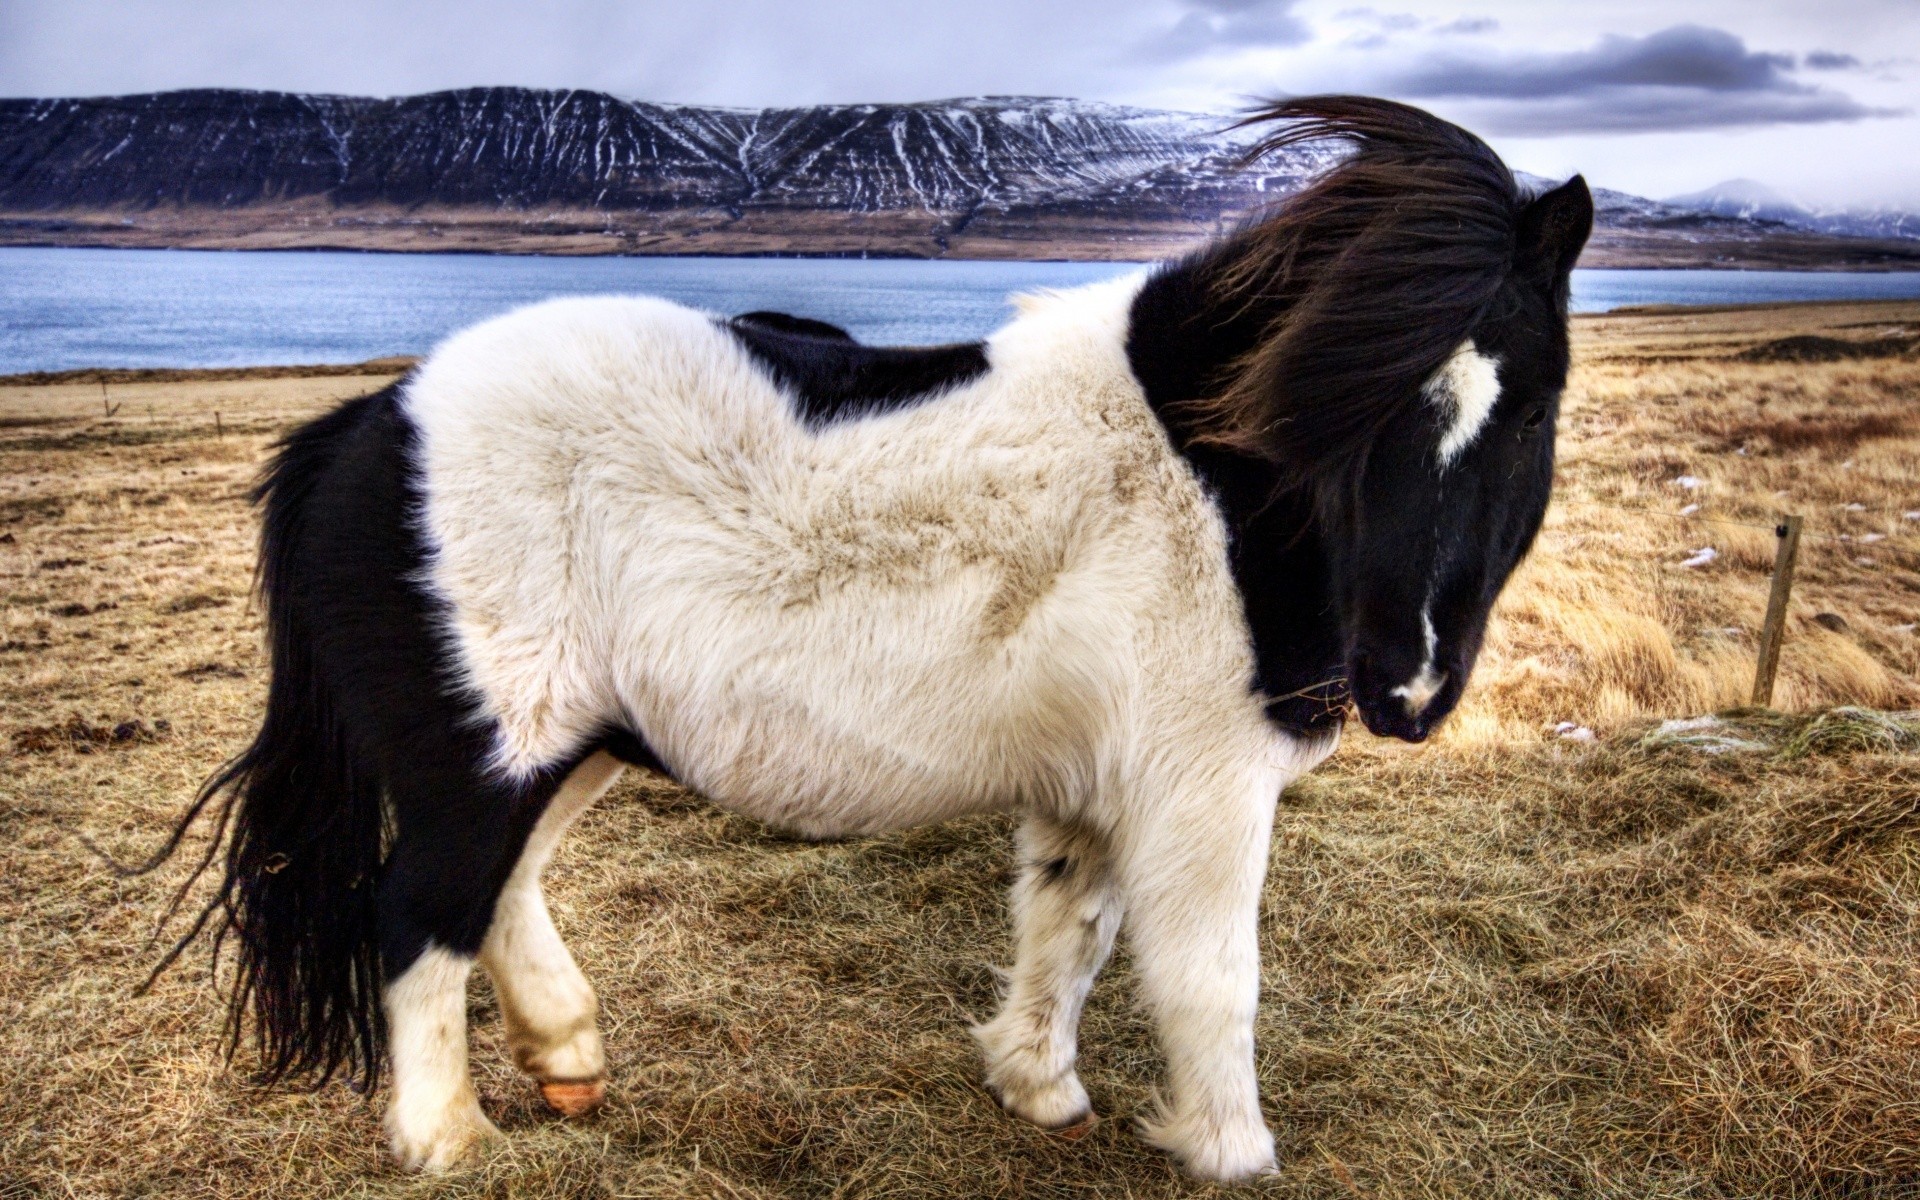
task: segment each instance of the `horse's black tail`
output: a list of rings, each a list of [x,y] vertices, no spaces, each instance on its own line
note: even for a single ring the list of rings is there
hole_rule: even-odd
[[[251,1026],[263,1083],[310,1077],[317,1084],[340,1074],[368,1089],[377,1083],[385,1037],[375,905],[386,829],[380,773],[354,750],[316,656],[317,627],[303,552],[316,484],[333,464],[338,446],[374,405],[392,403],[388,392],[355,401],[297,430],[282,442],[253,496],[264,512],[258,583],[264,603],[271,669],[266,718],[250,746],[208,780],[159,853],[140,869],[151,869],[170,857],[194,822],[209,811],[214,819],[213,838],[189,880],[174,897],[171,913],[224,849],[224,871],[217,891],[154,971],[149,984],[204,930],[214,934],[215,962],[229,938],[236,952],[236,970],[228,995],[227,1052],[231,1058]]]

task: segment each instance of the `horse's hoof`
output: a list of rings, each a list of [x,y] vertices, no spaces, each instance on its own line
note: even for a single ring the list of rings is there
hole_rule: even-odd
[[[1049,1130],[1056,1136],[1068,1141],[1076,1141],[1083,1138],[1094,1129],[1099,1120],[1097,1115],[1090,1112],[1075,1123]]]
[[[539,1085],[544,1100],[551,1109],[565,1117],[578,1117],[598,1109],[604,1103],[606,1095],[606,1083],[604,1079],[579,1081],[556,1081],[544,1082]]]
[[[451,1111],[437,1116],[390,1107],[385,1121],[394,1157],[403,1170],[434,1174],[473,1166],[489,1149],[505,1144],[505,1137],[482,1113],[476,1101],[469,1095],[454,1105]]]

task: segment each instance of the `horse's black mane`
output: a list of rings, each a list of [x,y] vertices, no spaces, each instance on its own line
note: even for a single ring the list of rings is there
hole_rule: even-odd
[[[1240,327],[1240,342],[1227,370],[1181,402],[1180,422],[1191,439],[1293,466],[1347,461],[1398,408],[1414,400],[1421,386],[1484,316],[1513,268],[1516,222],[1525,200],[1510,171],[1484,142],[1462,129],[1413,107],[1366,97],[1320,96],[1269,103],[1239,124],[1284,123],[1245,154],[1248,163],[1299,143],[1332,138],[1353,143],[1354,151],[1312,185],[1243,225],[1236,233],[1169,271],[1192,273],[1203,295],[1185,323]]]

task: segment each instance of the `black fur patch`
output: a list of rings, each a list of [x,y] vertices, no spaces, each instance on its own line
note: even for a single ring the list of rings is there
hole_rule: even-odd
[[[782,314],[754,313],[728,321],[726,327],[738,341],[793,397],[803,421],[817,427],[903,409],[978,377],[989,368],[981,342],[929,347],[875,347],[860,345],[835,326]]]
[[[1321,732],[1339,726],[1347,702],[1343,649],[1328,563],[1312,525],[1311,502],[1304,491],[1276,494],[1276,474],[1269,463],[1197,442],[1184,409],[1215,386],[1221,366],[1238,361],[1262,334],[1266,315],[1245,310],[1220,317],[1212,292],[1211,263],[1202,260],[1156,273],[1143,287],[1132,308],[1127,349],[1132,370],[1176,446],[1211,490],[1228,529],[1230,566],[1244,606],[1256,660],[1254,688],[1269,697],[1267,714],[1277,725],[1297,733]]]
[[[847,342],[857,341],[845,329],[824,321],[768,310],[757,310],[735,316],[732,320],[735,324],[751,325],[773,331]]]
[[[626,730],[613,730],[603,735],[598,744],[598,749],[603,749],[621,762],[646,769],[672,779],[672,773],[641,736]]]
[[[413,515],[422,503],[412,467],[416,432],[399,408],[396,393],[369,407],[357,427],[339,441],[330,467],[313,482],[309,504],[316,518],[289,586],[299,588],[322,687],[330,693],[343,726],[360,750],[358,768],[383,780],[395,827],[381,881],[379,934],[383,965],[390,979],[430,943],[465,954],[476,953],[492,918],[493,903],[530,830],[566,772],[554,770],[523,786],[491,780],[484,767],[494,731],[475,721],[453,684],[452,655],[438,629],[432,600],[415,584],[426,559]]]
[[[489,928],[498,895],[533,826],[567,772],[563,766],[517,786],[491,779],[484,768],[492,730],[474,722],[455,688],[429,597],[413,582],[426,559],[413,519],[420,499],[412,471],[415,431],[399,409],[397,386],[349,403],[297,430],[284,441],[256,495],[264,509],[261,561],[272,669],[266,718],[251,747],[210,782],[153,865],[165,859],[197,816],[211,808],[227,840],[223,883],[199,924],[235,941],[239,962],[229,999],[232,1036],[251,1023],[264,1081],[343,1073],[371,1087],[379,1075],[384,1039],[380,989],[432,945],[473,956]]]

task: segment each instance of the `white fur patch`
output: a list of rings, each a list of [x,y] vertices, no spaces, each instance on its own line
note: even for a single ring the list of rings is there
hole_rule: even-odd
[[[1425,657],[1419,670],[1409,682],[1393,689],[1390,694],[1401,698],[1404,706],[1410,716],[1417,717],[1424,711],[1449,678],[1448,672],[1436,672],[1437,635],[1431,620],[1430,612],[1423,610],[1422,617]]]
[[[1221,763],[1264,753],[1268,727],[1248,686],[1252,654],[1219,515],[1147,404],[1124,349],[1139,276],[1023,299],[1019,316],[988,340],[986,373],[930,402],[820,429],[806,427],[777,382],[710,316],[653,298],[555,300],[476,326],[439,347],[406,389],[405,412],[418,425],[429,584],[440,596],[467,686],[498,731],[495,767],[520,777],[568,757],[608,726],[634,728],[685,783],[725,806],[809,835],[840,836],[927,823],[1032,798],[1074,806],[1092,801],[1093,781],[1122,777],[1128,747],[1183,731],[1176,755]]]
[[[1437,458],[1442,468],[1450,466],[1460,453],[1475,440],[1490,417],[1500,397],[1497,360],[1479,353],[1472,339],[1462,343],[1423,387],[1423,395],[1441,412],[1445,425],[1437,450]]]

